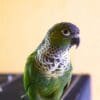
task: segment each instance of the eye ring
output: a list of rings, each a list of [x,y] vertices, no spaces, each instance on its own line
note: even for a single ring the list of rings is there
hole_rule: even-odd
[[[70,32],[69,31],[65,29],[66,30],[63,30],[61,31],[64,36],[70,36]]]

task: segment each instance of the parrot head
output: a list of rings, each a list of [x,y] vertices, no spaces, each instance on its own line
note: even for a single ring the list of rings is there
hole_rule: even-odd
[[[73,45],[77,45],[75,46],[78,47],[80,42],[79,33],[79,28],[75,25],[71,23],[64,22],[60,22],[62,23],[55,24],[48,32],[50,44],[55,47],[60,48],[66,48],[67,46],[72,47]]]

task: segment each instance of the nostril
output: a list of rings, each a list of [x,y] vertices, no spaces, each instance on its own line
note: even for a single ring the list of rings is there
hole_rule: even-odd
[[[76,33],[79,34],[79,32]]]

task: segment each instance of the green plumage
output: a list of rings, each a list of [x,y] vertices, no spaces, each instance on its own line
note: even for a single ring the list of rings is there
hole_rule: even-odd
[[[51,30],[50,29],[48,34],[49,38],[49,46],[52,47],[56,48],[58,50],[53,50],[55,51],[50,53],[53,55],[52,57],[50,54],[48,56],[48,50],[50,52],[51,48],[50,51],[49,49],[45,50],[45,47],[42,47],[45,41],[44,42],[45,38],[43,41],[40,46],[36,49],[36,51],[31,54],[28,58],[25,66],[24,79],[24,84],[25,90],[27,93],[29,97],[29,100],[61,100],[61,97],[63,93],[64,87],[70,83],[71,79],[72,73],[71,74],[72,68],[71,63],[68,63],[68,66],[67,64],[66,68],[68,67],[70,69],[65,69],[64,72],[62,70],[63,67],[62,66],[63,64],[56,67],[55,70],[52,69],[52,65],[50,66],[51,63],[55,65],[53,67],[55,67],[56,66],[55,61],[57,61],[54,57],[56,54],[57,51],[59,55],[59,51],[63,52],[64,51],[66,50],[67,46],[71,47],[72,45],[77,44],[78,46],[79,39],[76,41],[72,41],[71,36],[72,35],[66,37],[62,35],[61,32],[61,30],[66,29],[71,33],[71,31],[75,30],[75,28],[77,27],[70,23],[58,23],[60,24],[56,24]],[[59,75],[60,71],[63,72],[63,74]],[[41,50],[41,54],[38,54],[39,50]],[[62,63],[58,61],[57,63],[59,64]],[[39,58],[37,56],[37,55],[41,58],[39,61]],[[40,48],[44,48],[44,50],[43,52],[42,49]],[[48,46],[48,44],[46,48],[50,48]],[[38,60],[36,62],[36,56]],[[58,60],[63,60],[59,58]],[[44,62],[48,64],[46,65],[44,63]],[[44,61],[45,58],[47,61]],[[59,44],[61,41],[61,45]],[[42,61],[41,59],[43,59],[43,63]],[[48,62],[48,60],[50,60],[49,63]],[[60,35],[55,35],[58,34]],[[60,66],[61,68],[58,67]],[[55,27],[56,25],[56,29]],[[69,28],[70,26],[70,30]],[[55,44],[57,43],[57,45]],[[62,54],[64,53],[60,53]],[[67,62],[67,60],[65,61]],[[54,72],[54,76],[53,74]],[[65,39],[66,38],[66,41]],[[55,42],[56,40],[56,43]],[[69,51],[69,48],[68,49]],[[47,74],[48,73],[50,74]]]
[[[59,99],[62,94],[64,86],[65,88],[66,83],[68,83],[70,81],[71,77],[71,70],[65,73],[63,77],[53,78],[50,79],[47,77],[36,68],[38,66],[35,61],[34,58],[34,57],[36,53],[34,53],[30,55],[26,64],[25,73],[24,79],[26,90],[27,91],[30,98],[30,100],[59,100]]]

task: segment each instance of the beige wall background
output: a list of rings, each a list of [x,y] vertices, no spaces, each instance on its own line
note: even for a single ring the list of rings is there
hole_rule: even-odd
[[[71,56],[74,68],[73,72],[82,74],[83,73],[87,73],[91,75],[92,81],[92,96],[93,100],[100,100],[100,48],[100,1],[98,0],[0,0],[0,73],[8,73],[12,72],[17,73],[23,72],[24,68],[24,65],[27,57],[38,45],[41,41],[45,35],[48,29],[54,24],[62,21],[66,21],[74,23],[79,26],[81,34],[80,33],[81,39],[81,44],[77,51],[74,47],[71,51]]]

